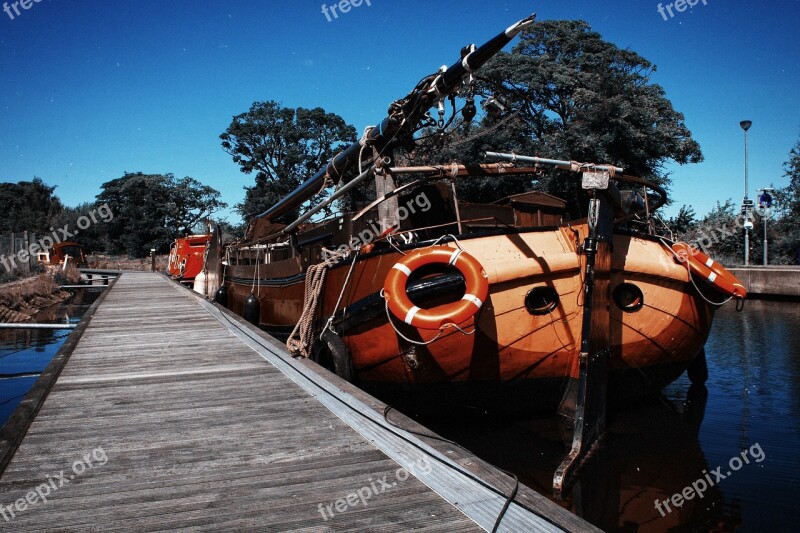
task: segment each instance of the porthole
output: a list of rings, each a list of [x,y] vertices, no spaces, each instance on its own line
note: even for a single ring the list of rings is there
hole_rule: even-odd
[[[644,304],[644,296],[640,288],[633,284],[629,283],[622,283],[615,288],[613,292],[613,298],[617,306],[624,311],[630,313],[635,312],[642,308]]]
[[[549,314],[559,304],[559,297],[557,293],[552,287],[546,286],[540,286],[532,289],[526,294],[524,302],[527,310],[530,314],[538,316]]]

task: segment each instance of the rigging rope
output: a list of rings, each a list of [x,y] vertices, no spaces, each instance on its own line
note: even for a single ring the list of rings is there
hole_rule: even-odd
[[[326,261],[309,267],[306,272],[304,306],[300,319],[287,340],[286,345],[293,356],[309,357],[313,339],[313,325],[321,305],[321,297],[329,266]]]

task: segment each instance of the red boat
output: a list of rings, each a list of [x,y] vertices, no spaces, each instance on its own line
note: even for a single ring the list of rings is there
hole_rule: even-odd
[[[82,247],[78,243],[70,241],[65,241],[56,243],[49,249],[38,253],[37,260],[41,263],[47,265],[64,265],[65,259],[68,264],[71,263],[79,267],[86,267],[87,263],[85,257]]]
[[[167,274],[179,281],[193,281],[201,272],[203,268],[205,251],[211,235],[193,235],[176,239],[171,246],[167,269]]]

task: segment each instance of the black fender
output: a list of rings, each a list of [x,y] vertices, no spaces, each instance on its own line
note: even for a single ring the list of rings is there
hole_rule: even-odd
[[[335,374],[348,382],[353,383],[355,379],[355,368],[349,353],[341,337],[329,328],[325,328],[321,336],[322,341],[327,347],[331,355]]]

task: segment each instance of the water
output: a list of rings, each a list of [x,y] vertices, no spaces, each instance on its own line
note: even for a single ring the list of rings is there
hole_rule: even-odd
[[[0,330],[0,427],[7,420],[57,352],[71,331],[67,330],[24,330]],[[89,307],[103,291],[96,289],[81,289],[68,301],[43,310],[34,317],[34,322],[45,323],[77,323]]]
[[[800,508],[795,501],[800,494],[800,340],[800,303],[749,301],[740,314],[730,304],[719,311],[706,347],[709,370],[707,387],[692,387],[685,375],[666,389],[662,398],[612,410],[608,432],[592,461],[580,472],[580,479],[569,498],[560,504],[606,531],[797,531],[800,520]],[[517,474],[521,482],[548,496],[552,493],[552,474],[566,452],[567,433],[561,426],[557,417],[522,420],[501,420],[473,412],[453,420],[423,420],[428,427],[460,443],[491,463]],[[687,493],[690,499],[656,509],[656,500],[662,502],[694,485],[699,489]]]

